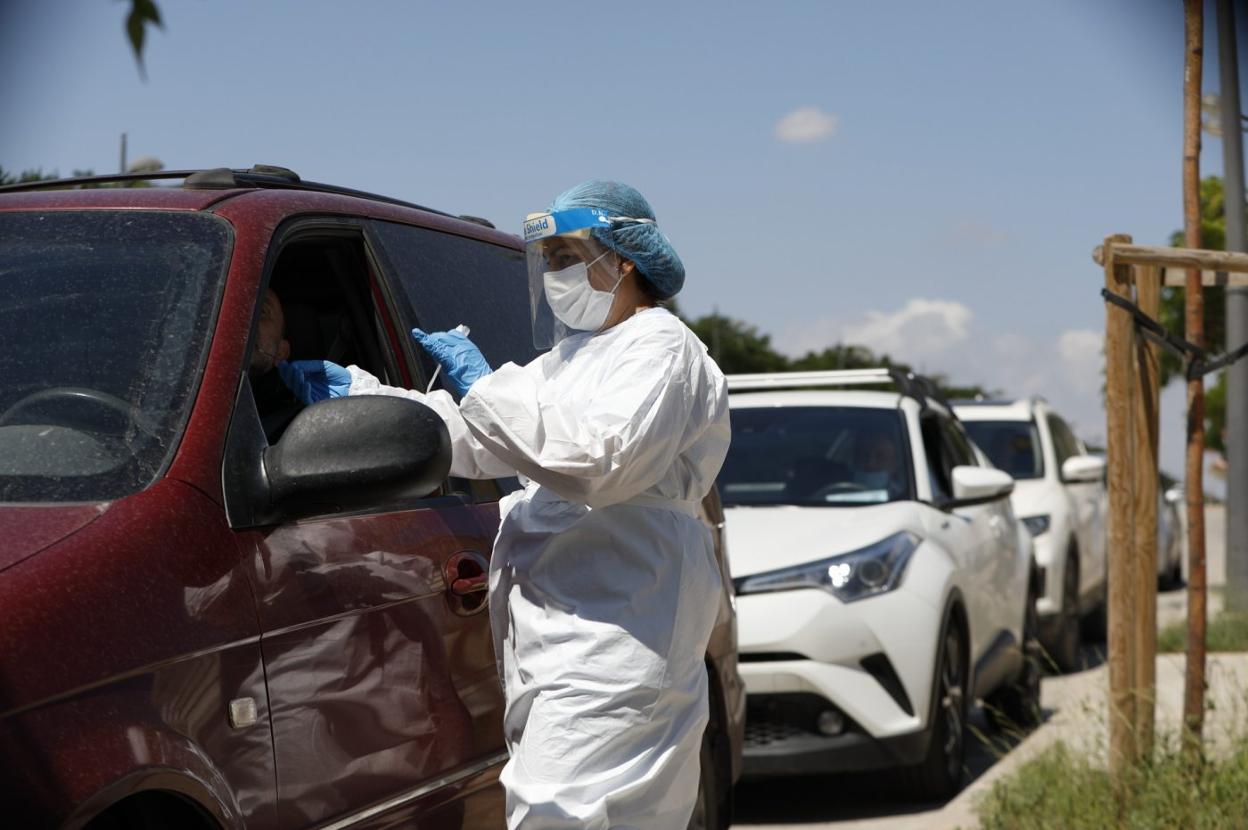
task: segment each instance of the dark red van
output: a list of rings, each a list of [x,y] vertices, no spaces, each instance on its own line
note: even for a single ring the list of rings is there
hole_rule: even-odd
[[[448,479],[450,451],[445,428],[428,408],[396,398],[342,398],[282,411],[248,371],[264,290],[274,288],[282,301],[291,356],[358,364],[389,384],[425,388],[435,366],[405,335],[414,326],[436,331],[466,322],[491,365],[533,358],[521,242],[482,224],[381,197],[303,181],[282,167],[158,174],[178,184],[134,188],[137,177],[0,188],[0,818],[5,827],[190,828],[501,827],[502,702],[485,610],[485,582],[500,497],[517,482]],[[727,573],[721,618],[707,660],[714,700],[703,755],[703,794],[694,824],[726,827],[739,759],[745,700],[736,671],[734,620]],[[708,521],[720,521],[714,497],[707,499]]]

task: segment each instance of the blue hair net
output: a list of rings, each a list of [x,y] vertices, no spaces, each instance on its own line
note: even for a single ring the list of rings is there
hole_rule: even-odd
[[[660,299],[667,299],[677,294],[682,288],[685,276],[684,267],[676,252],[655,224],[623,221],[614,224],[611,228],[595,228],[591,233],[594,239],[634,263]],[[556,211],[578,208],[599,208],[614,216],[655,220],[654,212],[644,197],[632,187],[621,183],[601,180],[590,180],[575,186],[556,197],[550,209]]]

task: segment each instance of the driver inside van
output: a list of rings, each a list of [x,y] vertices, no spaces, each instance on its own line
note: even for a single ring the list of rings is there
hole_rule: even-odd
[[[262,304],[248,373],[253,395],[266,437],[271,445],[275,442],[293,418],[303,409],[304,405],[290,390],[279,372],[279,365],[287,361],[291,350],[289,342],[286,338],[284,313],[280,299],[275,291],[267,289]]]

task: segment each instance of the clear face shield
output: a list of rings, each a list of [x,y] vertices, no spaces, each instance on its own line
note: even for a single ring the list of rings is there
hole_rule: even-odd
[[[569,335],[600,330],[609,317],[621,277],[621,257],[591,237],[591,232],[594,227],[611,228],[613,219],[597,209],[577,208],[572,210],[533,214],[526,219],[524,229],[529,279],[529,288],[534,344],[537,349],[548,349]]]

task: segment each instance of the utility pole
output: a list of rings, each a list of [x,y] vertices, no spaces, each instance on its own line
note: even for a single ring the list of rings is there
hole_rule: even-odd
[[[717,305],[713,306],[711,340],[712,338],[711,351],[712,359],[717,363],[721,360],[720,345],[720,316]]]
[[[123,174],[127,172],[127,135],[124,131],[121,135],[120,146],[120,166],[119,173]]]
[[[1226,531],[1226,607],[1235,610],[1248,610],[1248,360],[1239,360],[1227,369],[1225,442],[1228,456]],[[1242,134],[1234,3],[1230,0],[1218,0],[1217,11],[1220,75],[1220,97],[1224,167],[1224,195],[1227,251],[1248,252],[1245,236],[1245,206]],[[1226,349],[1231,350],[1248,341],[1248,289],[1228,287],[1226,291]]]
[[[1188,524],[1189,570],[1185,680],[1182,739],[1185,756],[1193,763],[1203,756],[1202,737],[1204,716],[1207,608],[1203,477],[1204,423],[1204,401],[1203,378],[1198,377],[1187,382],[1187,431],[1185,489]],[[1185,25],[1184,98],[1184,133],[1182,166],[1185,242],[1187,248],[1201,248],[1201,221],[1199,205],[1200,107],[1203,62],[1203,0],[1184,0]],[[1204,345],[1202,277],[1199,267],[1187,271],[1185,287],[1185,339],[1199,347]]]

